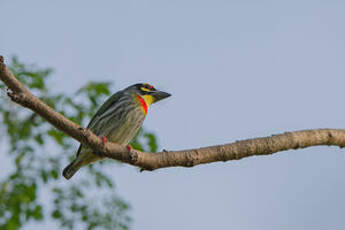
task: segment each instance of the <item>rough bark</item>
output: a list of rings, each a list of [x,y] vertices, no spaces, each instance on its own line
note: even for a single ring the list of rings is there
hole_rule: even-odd
[[[71,121],[51,108],[35,96],[21,84],[6,66],[2,56],[0,56],[0,80],[4,82],[9,89],[8,94],[12,101],[30,109],[35,113],[41,116],[58,129],[80,142],[91,147],[94,151],[97,154],[139,167],[146,170],[153,170],[161,168],[180,166],[185,167],[192,167],[196,165],[220,161],[238,160],[247,157],[257,155],[266,155],[292,149],[296,149],[322,145],[329,145],[345,147],[345,130],[339,129],[326,129],[304,130],[274,135],[267,137],[257,138],[239,141],[228,144],[185,150],[154,153],[142,152],[135,150],[130,151],[124,146],[108,142],[103,144],[100,138],[90,131]]]

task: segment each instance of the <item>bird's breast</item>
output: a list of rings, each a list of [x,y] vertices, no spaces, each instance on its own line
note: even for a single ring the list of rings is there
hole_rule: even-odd
[[[133,109],[126,114],[121,122],[121,125],[116,128],[115,129],[110,131],[108,138],[111,142],[113,142],[126,145],[132,140],[142,125],[143,122],[145,118],[145,116],[143,113],[141,108],[137,106],[136,105]]]

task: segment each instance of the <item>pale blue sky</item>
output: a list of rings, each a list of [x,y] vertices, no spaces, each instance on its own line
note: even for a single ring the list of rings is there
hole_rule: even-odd
[[[293,130],[315,128],[345,128],[345,3],[338,1],[166,1],[86,1],[0,0],[0,13],[2,20],[0,34],[0,53],[6,57],[15,54],[26,62],[52,67],[56,70],[53,81],[57,90],[72,92],[89,80],[102,80],[113,81],[119,89],[131,84],[144,81],[173,94],[170,99],[153,106],[144,125],[159,134],[160,147],[173,150],[227,143],[246,138],[269,135]],[[267,230],[310,229],[345,229],[345,151],[334,147],[314,147],[305,150],[289,151],[266,157],[253,157],[236,162],[216,163],[190,168],[170,168],[141,174],[131,166],[114,167],[112,174],[116,181],[119,193],[132,204],[133,230],[212,229]],[[2,173],[6,173],[7,165],[2,165]]]

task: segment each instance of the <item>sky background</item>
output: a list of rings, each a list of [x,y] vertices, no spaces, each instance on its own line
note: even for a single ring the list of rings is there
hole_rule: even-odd
[[[153,106],[150,110],[144,126],[158,134],[161,149],[176,150],[228,143],[238,140],[303,129],[324,128],[345,128],[345,1],[219,1],[167,0],[87,1],[0,0],[1,29],[0,34],[0,54],[7,58],[14,54],[27,63],[36,63],[42,67],[51,67],[55,69],[52,82],[56,90],[68,93],[73,92],[88,81],[112,81],[118,90],[138,82],[148,82],[161,89],[171,93],[172,97]],[[172,168],[142,173],[130,166],[114,167],[112,172],[119,194],[132,204],[133,230],[218,229],[237,229],[242,230],[269,229],[345,229],[345,150],[334,147],[314,147],[309,149],[288,151],[273,155],[247,158],[239,161],[216,163],[189,168]],[[9,168],[2,160],[0,173],[5,175]],[[36,229],[32,226],[25,229]]]

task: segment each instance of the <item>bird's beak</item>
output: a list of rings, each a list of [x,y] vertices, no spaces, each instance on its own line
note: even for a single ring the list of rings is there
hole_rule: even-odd
[[[155,102],[156,102],[163,99],[171,96],[171,94],[161,91],[156,91],[151,94],[154,98]]]

